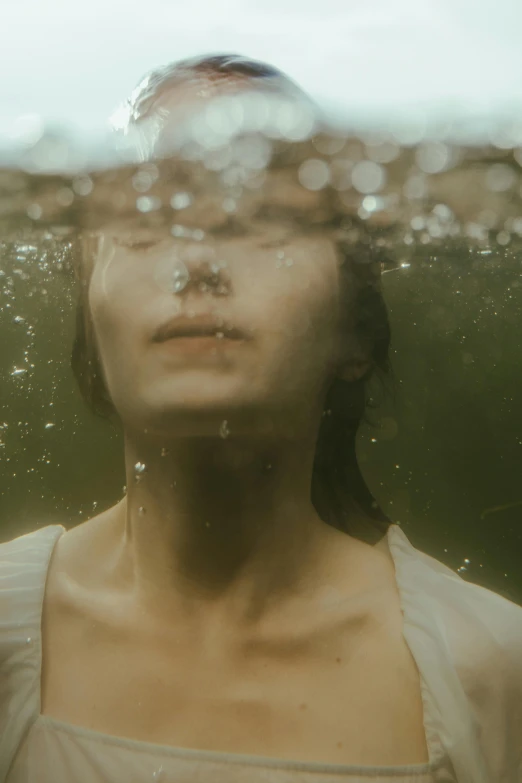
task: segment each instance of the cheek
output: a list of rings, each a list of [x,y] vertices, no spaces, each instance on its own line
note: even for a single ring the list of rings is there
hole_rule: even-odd
[[[335,255],[331,247],[319,245],[315,247],[308,245],[285,248],[284,256],[272,262],[270,274],[266,274],[264,290],[266,294],[266,312],[265,323],[278,332],[301,339],[306,337],[308,341],[322,340],[334,330],[338,321],[339,305],[339,273]]]
[[[144,268],[130,264],[128,260],[119,258],[117,252],[113,251],[109,254],[102,256],[98,261],[92,275],[89,290],[89,306],[98,343],[102,355],[135,342],[137,329],[140,322],[140,311],[144,310],[153,293]]]

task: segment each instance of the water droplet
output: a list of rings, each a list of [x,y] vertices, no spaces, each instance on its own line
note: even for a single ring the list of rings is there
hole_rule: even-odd
[[[154,183],[158,177],[158,172],[157,167],[152,164],[149,171],[148,169],[143,169],[137,172],[132,178],[132,184],[134,189],[138,192],[144,193],[148,191]]]
[[[158,769],[153,772],[153,781],[164,781],[165,777],[165,772],[163,766],[160,766]]]
[[[330,169],[326,162],[319,159],[310,159],[301,164],[298,171],[298,177],[301,184],[306,188],[310,190],[319,190],[325,187],[330,182]]]
[[[382,189],[386,180],[386,174],[384,169],[378,164],[372,161],[364,160],[355,164],[352,170],[351,178],[354,188],[361,193],[366,194],[374,193]]]
[[[26,640],[26,644],[28,644],[32,643],[32,637],[27,637]]]
[[[172,275],[172,288],[173,292],[178,292],[184,289],[188,282],[190,278],[188,270],[184,263],[182,261],[178,261]]]
[[[73,189],[76,194],[81,196],[85,196],[89,195],[92,191],[93,187],[93,183],[90,177],[86,175],[82,175],[74,178],[72,184]]]
[[[127,491],[127,488],[125,484],[122,489],[123,489],[123,494],[125,495]]]
[[[237,208],[237,204],[235,199],[229,198],[225,198],[222,203],[223,210],[228,213],[232,213],[236,212]]]
[[[19,376],[26,373],[27,371],[27,369],[23,368],[16,368],[11,372],[11,376]]]
[[[21,316],[16,316],[13,318],[13,322],[17,324],[20,324],[25,322],[25,318],[24,318]]]
[[[168,455],[169,454],[169,450],[166,448],[162,448],[161,451],[161,456],[164,457]]]
[[[56,194],[56,200],[61,206],[65,207],[69,206],[73,203],[75,196],[74,192],[68,187],[65,187],[58,190]]]
[[[140,506],[138,510],[139,515],[141,515],[141,516],[145,515],[146,511],[145,507],[141,506]]]
[[[465,558],[464,561],[465,564],[468,565],[470,564],[470,560],[467,558]]]
[[[415,154],[416,161],[419,168],[424,172],[431,174],[439,173],[447,168],[451,159],[451,155],[449,147],[445,144],[437,142],[429,142],[419,146]]]
[[[136,207],[139,211],[143,213],[148,213],[160,209],[162,205],[162,201],[159,197],[147,196],[141,196],[136,199]]]
[[[137,462],[134,467],[135,478],[135,482],[138,483],[142,479],[144,474],[146,470],[146,466],[145,464],[141,462]]]
[[[47,423],[46,423],[44,428],[46,429],[50,429],[56,426],[54,422],[49,422]]]
[[[185,192],[178,192],[173,195],[170,200],[170,204],[172,208],[176,210],[180,210],[185,208],[189,206],[192,202],[192,197],[189,193]]]
[[[40,219],[43,211],[40,205],[36,203],[33,203],[28,206],[26,210],[28,217],[34,220]]]
[[[225,439],[229,436],[230,432],[227,420],[223,420],[223,421],[220,427],[219,433],[221,438]]]

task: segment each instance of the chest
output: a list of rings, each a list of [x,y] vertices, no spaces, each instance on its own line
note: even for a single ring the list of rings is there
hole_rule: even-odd
[[[210,643],[190,644],[182,633],[151,634],[145,627],[130,628],[125,624],[101,622],[93,615],[49,600],[43,613],[42,692],[42,714],[107,734],[164,745],[332,763],[385,766],[422,763],[428,761],[418,670],[401,633],[400,614],[392,601],[380,622],[333,623],[314,634],[293,634],[287,630],[269,639],[254,639],[236,651],[224,653]]]

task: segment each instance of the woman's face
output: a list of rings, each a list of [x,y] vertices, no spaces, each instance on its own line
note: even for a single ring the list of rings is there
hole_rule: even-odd
[[[251,432],[277,422],[288,422],[316,411],[340,357],[339,261],[333,241],[319,232],[306,234],[286,221],[251,220],[247,230],[225,224],[198,240],[172,237],[145,229],[105,232],[101,239],[89,287],[89,302],[98,347],[110,396],[124,423],[151,431],[176,434],[216,435],[225,419],[231,432]],[[158,339],[167,335],[166,323],[174,329],[199,324],[225,336]],[[173,283],[181,271],[180,283],[188,283],[176,293]],[[236,339],[227,338],[228,330],[239,330]]]
[[[213,208],[198,210],[203,238],[177,237],[149,229],[104,230],[90,281],[89,304],[100,357],[111,399],[125,426],[167,436],[186,435],[216,436],[225,427],[232,435],[275,434],[310,426],[311,416],[320,415],[323,397],[340,360],[343,343],[339,327],[340,261],[333,241],[324,230],[306,230],[290,217],[292,206],[301,211],[312,194],[301,187],[286,191],[276,184],[270,218],[230,219],[222,212],[218,219]],[[167,323],[175,330],[198,325],[225,336],[157,338],[167,335]],[[179,291],[173,290],[174,275],[179,272],[187,284]],[[235,340],[226,336],[229,330],[236,330]],[[277,208],[279,199],[284,198],[284,209]],[[181,104],[169,96],[174,108]],[[343,308],[350,307],[343,294]],[[183,106],[189,100],[183,93]]]

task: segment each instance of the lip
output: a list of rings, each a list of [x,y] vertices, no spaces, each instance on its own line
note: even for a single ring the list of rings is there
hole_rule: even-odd
[[[241,340],[247,339],[248,336],[245,331],[236,327],[230,327],[224,326],[219,320],[207,315],[202,316],[195,316],[191,318],[184,316],[178,316],[169,320],[160,326],[156,331],[153,338],[153,342],[164,342],[172,339],[187,340],[199,338],[200,340],[211,338],[219,343],[222,339]]]

